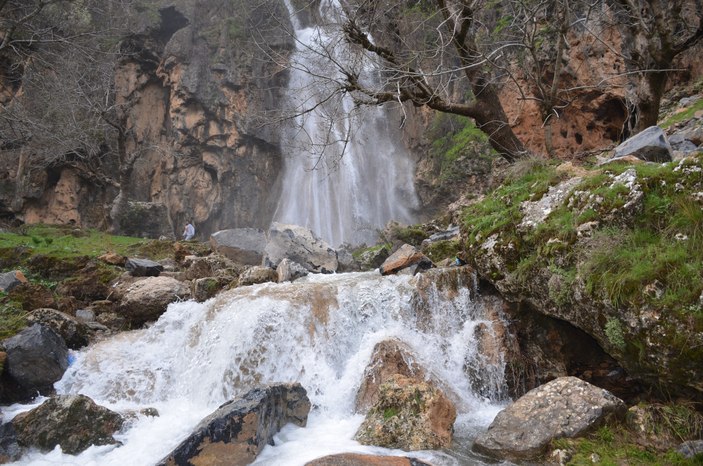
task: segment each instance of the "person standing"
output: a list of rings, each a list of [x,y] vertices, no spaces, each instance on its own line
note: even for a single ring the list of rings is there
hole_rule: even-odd
[[[183,239],[186,241],[190,240],[194,237],[195,233],[195,230],[193,224],[192,226],[192,222],[188,222],[185,227],[183,234]]]

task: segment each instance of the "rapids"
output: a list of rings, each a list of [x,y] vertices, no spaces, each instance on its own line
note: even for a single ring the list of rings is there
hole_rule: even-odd
[[[259,383],[299,382],[306,388],[313,407],[306,428],[287,426],[276,436],[276,446],[267,446],[254,464],[300,466],[312,459],[329,454],[354,451],[381,454],[403,454],[431,460],[436,465],[482,464],[478,459],[465,455],[475,431],[485,428],[501,407],[504,363],[479,353],[475,327],[490,322],[468,272],[455,271],[441,280],[420,275],[383,277],[376,272],[310,276],[292,283],[255,285],[227,291],[204,303],[190,301],[171,304],[158,321],[146,329],[122,333],[72,354],[76,358],[56,387],[58,393],[84,394],[114,411],[137,413],[117,438],[123,445],[92,447],[77,456],[63,455],[59,447],[47,454],[31,452],[17,464],[48,465],[153,465],[165,456],[187,436],[193,427],[221,404]],[[418,361],[456,402],[458,417],[455,427],[455,450],[448,452],[397,452],[358,444],[352,438],[363,417],[354,411],[354,399],[375,344],[388,338],[400,339],[411,347]],[[32,406],[14,406],[4,409],[5,420]],[[138,412],[150,406],[159,410],[159,417],[146,417]]]

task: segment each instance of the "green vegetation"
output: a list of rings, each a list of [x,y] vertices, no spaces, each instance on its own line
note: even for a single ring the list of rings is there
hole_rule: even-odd
[[[703,433],[703,416],[692,407],[685,404],[640,404],[635,409],[635,415],[632,410],[627,415],[634,420],[621,424],[612,424],[601,427],[596,431],[582,438],[574,439],[558,439],[552,443],[552,449],[561,449],[570,453],[571,459],[565,464],[572,465],[588,465],[592,464],[611,465],[650,465],[654,464],[679,465],[703,465],[703,455],[698,455],[690,460],[675,452],[673,448],[684,441],[700,438]]]
[[[703,289],[703,210],[699,201],[691,196],[703,189],[703,164],[700,157],[682,164],[640,164],[633,167],[619,164],[595,170],[580,183],[566,202],[552,211],[545,221],[534,228],[518,229],[523,217],[520,207],[522,202],[539,200],[560,178],[552,164],[536,162],[526,170],[516,169],[517,174],[483,200],[467,209],[464,216],[464,228],[468,238],[468,248],[477,247],[492,235],[498,235],[498,247],[515,249],[507,271],[517,271],[519,276],[527,277],[541,269],[553,270],[556,263],[561,274],[573,278],[576,274],[577,257],[580,264],[579,275],[584,279],[587,290],[592,296],[605,299],[614,306],[651,304],[680,310],[697,303]],[[623,183],[614,182],[613,177],[633,169],[642,193],[641,203],[633,199],[632,190]],[[591,241],[578,242],[579,234],[578,227],[587,222],[594,222]],[[563,295],[558,301],[566,302]]]
[[[659,125],[665,129],[680,122],[684,121],[689,120],[693,117],[696,112],[703,110],[703,98],[701,98],[692,105],[679,113],[675,113],[667,118],[667,119]]]
[[[438,241],[429,245],[423,252],[435,263],[448,258],[453,258],[457,256],[461,250],[462,244],[457,240],[446,240],[444,241]]]
[[[383,412],[383,416],[384,420],[387,420],[398,415],[400,410],[396,407],[386,407]]]
[[[156,241],[113,235],[93,230],[81,230],[66,226],[27,225],[13,231],[0,234],[0,272],[20,270],[31,283],[31,287],[20,287],[8,293],[0,292],[0,339],[12,336],[26,326],[26,311],[37,305],[37,299],[56,299],[55,291],[58,285],[71,290],[73,298],[90,300],[98,298],[91,295],[97,287],[105,285],[121,273],[122,269],[92,260],[108,251],[125,256],[143,256],[158,259],[173,255],[173,241]],[[75,276],[79,270],[90,270],[84,276]]]
[[[15,301],[9,299],[6,293],[0,291],[0,340],[7,338],[17,333],[27,325],[25,318],[27,313],[23,310],[21,304]]]
[[[0,234],[0,251],[15,250],[19,248],[26,250],[31,255],[42,255],[60,258],[73,258],[83,256],[95,257],[109,251],[126,255],[132,246],[147,244],[147,240],[136,238],[112,235],[94,230],[75,230],[69,227],[37,225],[23,227],[16,232]],[[3,263],[0,258],[0,265],[4,267]]]
[[[440,182],[455,181],[466,175],[460,164],[462,159],[468,157],[477,160],[472,160],[473,163],[480,162],[490,163],[491,158],[489,154],[486,135],[476,127],[471,119],[459,116],[440,113],[436,117],[429,131],[429,136],[433,141],[430,151],[430,156],[435,159],[438,170],[438,178]]]

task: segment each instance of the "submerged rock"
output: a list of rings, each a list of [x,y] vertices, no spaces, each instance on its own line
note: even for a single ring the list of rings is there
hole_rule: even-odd
[[[476,439],[473,449],[480,453],[499,458],[513,461],[532,460],[544,454],[551,441],[563,437],[577,437],[585,434],[601,425],[610,417],[624,417],[627,407],[619,398],[606,391],[574,377],[561,377],[530,391],[498,414],[487,430]]]
[[[49,451],[59,445],[64,453],[73,454],[78,454],[92,445],[106,445],[118,443],[112,436],[122,427],[124,420],[119,414],[96,404],[89,398],[83,395],[65,395],[51,398],[38,407],[28,412],[20,414],[13,419],[12,424],[17,434],[18,443],[23,446],[37,448],[44,451]]]
[[[273,436],[288,422],[305,427],[310,407],[310,403],[305,390],[299,383],[266,386],[253,389],[241,397],[224,404],[198,424],[193,433],[165,458],[159,462],[159,466],[199,464],[226,464],[230,466],[242,466],[250,464],[267,444],[272,444]]]
[[[355,436],[356,440],[363,444],[408,450],[440,449],[448,447],[451,443],[456,411],[455,407],[441,391],[429,383],[415,381],[400,375],[396,375],[380,387],[379,399],[372,407]]]

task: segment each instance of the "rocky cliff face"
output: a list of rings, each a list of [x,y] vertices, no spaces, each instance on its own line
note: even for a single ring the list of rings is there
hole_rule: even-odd
[[[281,89],[287,83],[287,75],[282,64],[294,45],[281,26],[290,21],[281,1],[263,1],[253,6],[243,1],[177,1],[161,1],[142,8],[138,18],[144,25],[121,41],[120,56],[114,68],[114,118],[122,127],[118,142],[108,141],[119,148],[120,158],[104,165],[107,183],[97,183],[80,170],[63,165],[36,169],[30,163],[33,156],[28,149],[3,153],[1,171],[4,182],[0,198],[0,213],[6,216],[14,215],[25,222],[74,223],[94,227],[112,227],[119,232],[140,236],[179,235],[187,220],[193,220],[200,235],[228,227],[267,227],[278,197],[277,181],[282,159],[275,125],[266,125],[266,114],[274,109]]]

